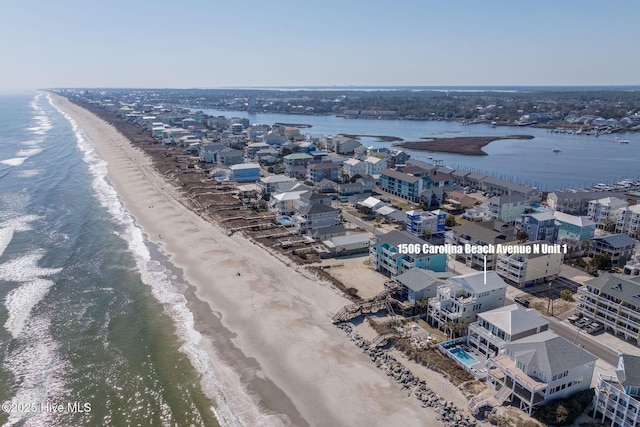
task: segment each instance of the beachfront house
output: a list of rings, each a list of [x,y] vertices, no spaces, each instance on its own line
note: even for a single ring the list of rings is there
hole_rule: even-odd
[[[599,419],[603,423],[607,422],[612,426],[640,426],[640,355],[619,354],[617,367],[614,375],[599,374],[593,402],[595,410],[594,418]]]
[[[530,415],[537,407],[555,399],[568,397],[578,392],[589,388],[597,358],[584,350],[552,332],[548,330],[504,344],[504,353],[489,359],[489,369],[487,381],[495,390],[494,397],[500,404],[509,399],[512,405],[517,406]]]
[[[358,254],[368,253],[371,239],[371,235],[368,233],[359,233],[334,237],[332,237],[322,242],[324,245],[331,254],[331,255],[336,257],[347,256]]]
[[[266,199],[270,198],[271,194],[275,191],[278,184],[285,182],[295,182],[295,179],[281,175],[270,175],[272,176],[261,177],[257,183],[259,191],[262,197]]]
[[[231,174],[230,179],[236,182],[257,182],[260,178],[261,169],[259,164],[245,163],[247,164],[234,164],[229,167]]]
[[[283,157],[285,168],[285,175],[289,177],[298,178],[304,178],[307,173],[307,167],[309,163],[313,160],[313,156],[305,153],[293,153]]]
[[[436,297],[429,301],[428,321],[440,329],[450,329],[451,324],[457,324],[462,327],[476,321],[478,314],[493,309],[504,306],[507,284],[493,271],[471,273],[450,278],[445,284],[438,287]]]
[[[603,272],[597,277],[586,282],[584,286],[578,287],[578,303],[576,307],[576,312],[603,324],[606,329],[611,331],[617,336],[621,336],[626,339],[640,344],[640,276],[621,275]]]
[[[431,246],[426,242],[404,231],[394,231],[374,237],[370,246],[370,258],[371,266],[377,271],[388,276],[395,277],[414,267],[432,270],[438,272],[442,272],[446,271],[447,254],[438,254],[432,255],[424,253],[401,253],[400,249],[402,244],[418,244],[422,250],[423,245]]]
[[[311,233],[318,228],[335,226],[339,224],[339,219],[340,211],[330,206],[320,203],[316,204],[301,204],[296,208],[296,212],[293,218],[296,231],[302,234],[307,233]]]
[[[414,305],[420,301],[436,297],[438,286],[445,285],[445,278],[451,273],[437,273],[432,271],[413,267],[394,278],[395,283],[399,288],[399,297],[407,300],[409,304]]]
[[[538,333],[548,330],[549,322],[541,316],[533,309],[528,309],[516,304],[512,304],[477,314],[477,321],[470,325],[467,340],[467,345],[487,357],[491,357],[503,352],[505,345],[510,342]]]

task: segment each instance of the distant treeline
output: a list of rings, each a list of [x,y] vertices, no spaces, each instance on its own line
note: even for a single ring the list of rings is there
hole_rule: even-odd
[[[502,123],[511,123],[528,114],[545,113],[553,120],[563,120],[568,114],[620,119],[636,113],[640,108],[640,90],[570,90],[564,89],[556,91],[543,90],[523,92],[457,91],[426,90],[422,91],[402,90],[296,90],[230,89],[139,89],[108,89],[109,94],[142,97],[159,101],[170,105],[176,105],[192,108],[206,108],[227,110],[300,114],[343,114],[353,116],[355,112],[364,111],[366,116],[375,116],[376,111],[384,112],[383,118],[417,119],[424,120],[475,120],[480,119]],[[94,89],[87,92],[88,97],[104,98],[100,90]]]

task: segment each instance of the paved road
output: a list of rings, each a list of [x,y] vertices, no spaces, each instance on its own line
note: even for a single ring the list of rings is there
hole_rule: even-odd
[[[561,317],[545,317],[550,323],[549,329],[570,342],[582,346],[587,351],[610,365],[617,366],[618,360],[617,351],[611,350],[610,346],[598,342],[598,336],[593,336],[582,330],[577,333],[576,328],[565,320],[570,314],[565,312]],[[506,298],[506,305],[514,303],[513,299]]]
[[[341,214],[344,219],[369,232],[373,233],[374,235],[378,235],[386,233],[386,231],[382,229],[378,228],[371,224],[353,215],[348,213],[343,210]]]

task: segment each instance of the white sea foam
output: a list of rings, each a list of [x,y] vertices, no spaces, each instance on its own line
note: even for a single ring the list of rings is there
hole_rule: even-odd
[[[31,146],[36,146],[42,143],[43,141],[42,137],[37,139],[33,139],[21,142],[22,145]]]
[[[31,178],[41,174],[43,171],[40,169],[32,169],[30,170],[25,170],[19,171],[16,175],[21,178]]]
[[[9,244],[13,237],[14,231],[14,227],[12,226],[6,226],[8,227],[1,228],[0,231],[0,258]]]
[[[54,282],[50,280],[41,279],[37,279],[32,281],[24,283],[7,294],[5,301],[5,305],[9,314],[4,326],[11,334],[14,339],[19,338],[24,329],[25,323],[29,318],[34,307],[46,296]]]
[[[3,212],[0,212],[0,227],[12,227],[15,232],[20,232],[29,231],[33,229],[30,223],[37,220],[43,218],[36,215],[25,215],[15,216],[15,212],[11,212],[7,213]]]
[[[0,163],[5,164],[11,166],[18,166],[22,165],[25,160],[29,157],[16,157],[18,158],[14,158],[2,160],[1,159]]]
[[[26,157],[30,157],[37,154],[41,153],[44,149],[42,148],[31,148],[29,149],[25,149],[21,150],[16,153],[16,156]]]
[[[232,411],[227,401],[246,402],[241,412],[260,414],[260,409],[251,403],[249,396],[225,396],[215,373],[220,372],[221,360],[213,360],[203,347],[201,334],[195,330],[193,315],[187,306],[186,298],[174,288],[163,266],[152,258],[143,238],[143,232],[123,205],[107,177],[107,163],[98,157],[93,145],[71,117],[55,105],[49,95],[49,103],[69,121],[75,134],[77,143],[83,154],[83,158],[94,177],[92,185],[100,203],[106,208],[117,223],[123,225],[123,230],[119,235],[128,243],[128,247],[134,257],[143,282],[150,287],[154,296],[164,307],[166,312],[173,320],[177,335],[182,341],[181,349],[189,358],[193,366],[202,376],[203,390],[216,402],[216,408],[213,409],[221,426],[242,426],[242,421]]]
[[[3,369],[11,373],[19,385],[14,395],[8,403],[12,405],[29,405],[40,402],[48,401],[52,402],[63,401],[68,392],[65,386],[64,377],[69,368],[68,363],[60,357],[60,346],[52,337],[50,333],[50,319],[44,315],[26,320],[24,327],[24,331],[12,349],[6,352]],[[55,414],[43,411],[30,412],[11,412],[5,426],[21,425],[28,426],[56,425]]]

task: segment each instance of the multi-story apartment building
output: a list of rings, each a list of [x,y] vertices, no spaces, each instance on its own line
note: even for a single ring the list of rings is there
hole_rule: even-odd
[[[598,277],[587,281],[584,286],[578,288],[578,303],[576,307],[576,311],[603,324],[605,328],[622,337],[626,340],[630,340],[640,343],[640,276],[630,276],[608,273],[603,273]]]
[[[445,232],[445,242],[454,245],[464,245],[469,244],[481,246],[485,246],[491,244],[503,244],[515,241],[515,237],[513,231],[513,227],[509,227],[505,224],[499,221],[487,221],[489,222],[475,223],[469,222]],[[473,268],[482,269],[486,268],[490,270],[494,269],[495,263],[495,254],[487,256],[479,253],[470,253],[464,252],[460,254],[456,254],[456,259]]]
[[[634,427],[640,425],[640,356],[624,354],[619,354],[619,360],[615,375],[599,374],[594,399],[595,418],[599,418],[603,422],[608,422],[612,426],[627,426]]]
[[[309,164],[307,167],[307,175],[310,181],[316,183],[326,179],[333,181],[338,181],[340,172],[341,166],[330,162],[326,162],[322,163]]]
[[[478,314],[504,305],[507,284],[493,271],[464,274],[450,278],[447,283],[438,287],[436,297],[429,302],[428,320],[439,328],[444,328],[449,323],[465,323],[469,324],[475,322]]]
[[[635,204],[637,205],[630,206],[624,209],[620,210],[619,214],[617,218],[615,232],[628,234],[630,236],[636,238],[640,238],[640,204]]]
[[[604,228],[607,220],[613,221],[614,225],[616,222],[621,210],[627,208],[628,204],[626,200],[612,196],[590,201],[588,205],[588,209],[587,216],[596,223],[597,228]]]
[[[445,225],[447,213],[441,210],[430,211],[416,210],[406,211],[406,218],[405,225],[408,232],[416,236],[421,237],[425,235],[444,237],[445,229]]]
[[[504,353],[489,359],[490,367],[487,382],[496,390],[495,397],[500,403],[510,398],[512,403],[531,415],[535,408],[555,399],[568,397],[579,391],[589,389],[597,358],[551,331],[545,331],[505,344]]]
[[[418,202],[422,191],[424,187],[423,179],[420,177],[390,169],[386,169],[381,172],[380,179],[380,187],[385,191],[397,196],[414,202]]]
[[[552,251],[541,251],[538,253],[533,249],[534,245],[539,245],[547,243],[542,241],[537,241],[519,245],[522,247],[528,246],[532,248],[529,253],[521,254],[497,254],[496,259],[495,269],[497,273],[510,283],[519,287],[551,280],[559,276],[563,263],[563,254]]]
[[[516,304],[501,307],[481,313],[477,315],[478,320],[469,326],[469,333],[467,337],[467,344],[476,349],[482,354],[491,357],[502,351],[507,343],[538,333],[548,330],[549,322],[541,316],[533,309],[528,309]]]
[[[406,244],[418,244],[421,249],[425,245],[429,245],[425,241],[405,231],[394,231],[382,235],[378,235],[374,237],[370,246],[370,258],[371,266],[377,271],[389,276],[393,277],[397,276],[414,267],[440,272],[446,271],[447,254],[443,254],[429,255],[422,252],[411,254],[399,252],[399,245]]]
[[[625,196],[621,193],[617,193],[598,191],[581,191],[577,192],[573,191],[556,191],[549,194],[547,198],[547,203],[552,210],[575,215],[587,215],[589,202],[607,197],[623,198]]]

